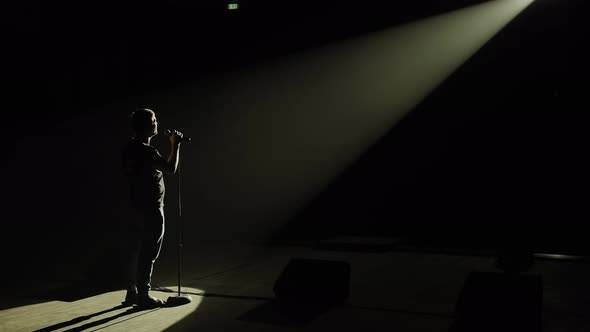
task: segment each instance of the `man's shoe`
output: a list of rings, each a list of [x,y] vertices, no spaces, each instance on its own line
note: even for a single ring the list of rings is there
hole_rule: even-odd
[[[138,307],[143,308],[154,308],[161,307],[165,306],[166,302],[160,299],[147,295],[143,295],[138,297],[137,303]]]
[[[121,304],[125,306],[129,306],[136,305],[138,302],[138,294],[137,292],[127,291],[124,301]]]

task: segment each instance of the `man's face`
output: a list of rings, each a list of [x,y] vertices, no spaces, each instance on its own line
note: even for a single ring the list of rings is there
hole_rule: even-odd
[[[151,125],[149,130],[150,136],[151,137],[156,136],[158,133],[158,125],[156,116],[153,114],[151,120]]]

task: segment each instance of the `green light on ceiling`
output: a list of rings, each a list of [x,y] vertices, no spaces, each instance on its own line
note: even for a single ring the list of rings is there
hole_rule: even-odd
[[[237,10],[239,7],[240,6],[236,3],[231,3],[229,4],[228,5],[228,10]]]

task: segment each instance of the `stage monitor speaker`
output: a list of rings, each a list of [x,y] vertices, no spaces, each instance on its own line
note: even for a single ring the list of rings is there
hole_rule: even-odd
[[[284,304],[307,304],[312,303],[328,305],[343,303],[349,297],[349,288],[351,272],[350,263],[339,261],[318,260],[298,258],[294,258],[289,262],[280,275],[274,285],[274,292],[278,301]]]
[[[542,278],[536,275],[514,274],[486,272],[472,272],[467,279],[457,301],[455,323],[450,331],[454,332],[475,331],[483,332],[494,331],[517,331],[538,332],[542,331],[542,307],[543,287]]]

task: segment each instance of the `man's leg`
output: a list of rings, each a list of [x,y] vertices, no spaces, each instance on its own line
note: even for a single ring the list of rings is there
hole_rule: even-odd
[[[138,304],[147,306],[164,304],[163,302],[149,296],[149,292],[151,289],[151,280],[154,264],[158,257],[161,249],[165,229],[164,222],[165,224],[163,208],[154,208],[146,212],[145,226],[141,242],[141,250],[137,262],[137,289],[139,297]]]
[[[127,262],[127,270],[126,293],[125,300],[121,303],[124,305],[132,305],[137,303],[138,292],[137,287],[137,280],[136,276],[138,263],[138,258],[141,247],[140,241],[136,240],[131,240],[134,242],[131,244],[133,247]]]
[[[137,278],[138,260],[141,250],[141,237],[142,229],[141,225],[143,217],[139,213],[135,213],[129,223],[124,228],[124,253],[126,268],[126,295],[122,305],[132,305],[137,303]]]

